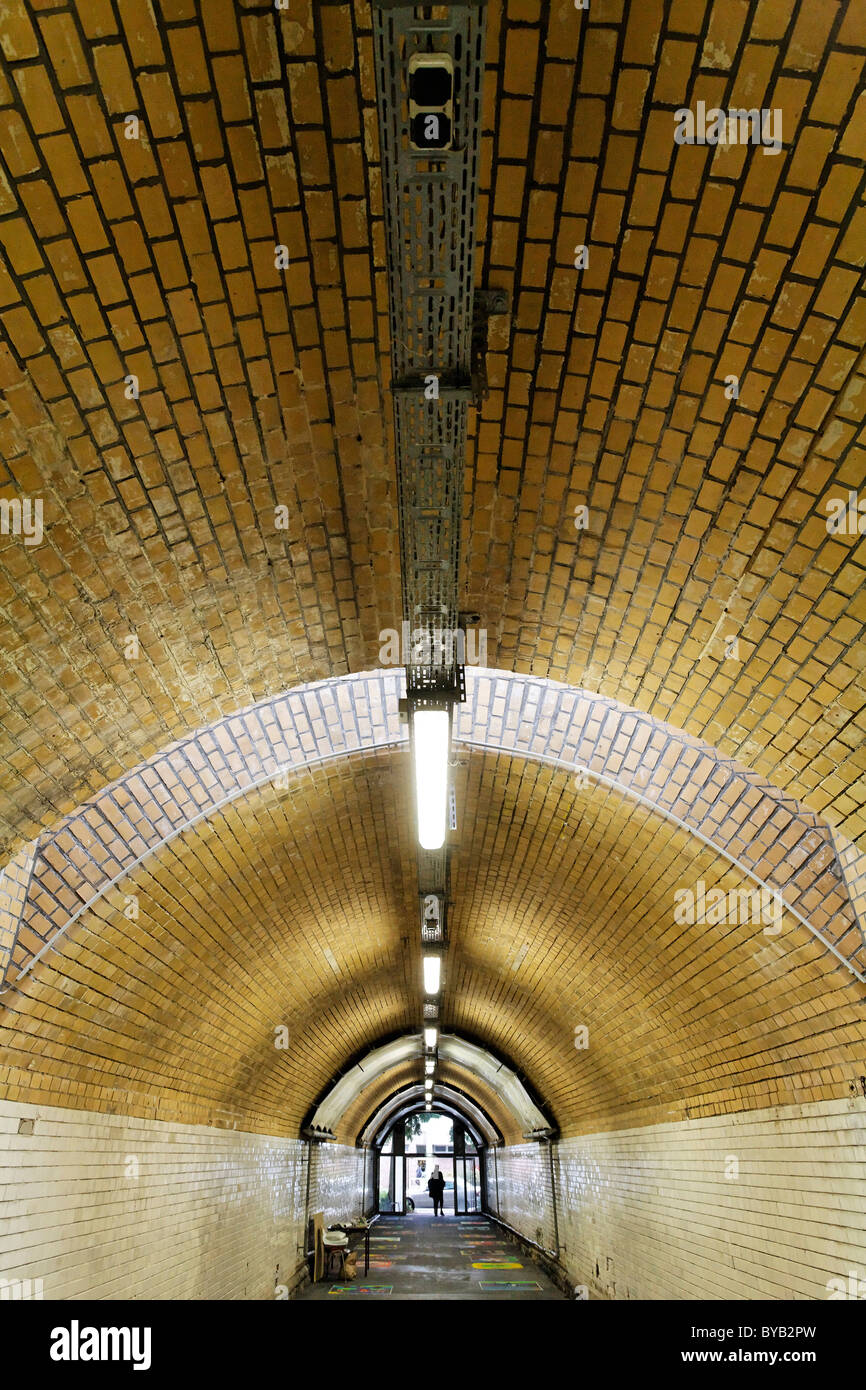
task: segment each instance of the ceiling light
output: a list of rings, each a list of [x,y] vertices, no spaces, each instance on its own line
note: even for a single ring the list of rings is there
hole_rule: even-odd
[[[435,1068],[435,1063],[432,1059],[428,1059],[430,1060],[425,1061],[425,1072],[428,1076],[432,1076],[434,1072]]]
[[[427,955],[423,957],[424,989],[426,994],[430,995],[438,993],[441,985],[441,958],[437,955]]]
[[[432,1049],[436,1048],[437,1038],[437,1029],[433,1027],[428,1027],[424,1029],[424,1034],[425,1044],[427,1048]]]
[[[429,1112],[430,1111],[432,1110],[432,1105],[429,1103],[425,1105],[425,1111]]]
[[[448,756],[450,732],[449,727],[450,719],[448,709],[416,709],[413,714],[412,731],[416,792],[418,833],[420,845],[427,850],[440,849],[444,843],[447,821]]]

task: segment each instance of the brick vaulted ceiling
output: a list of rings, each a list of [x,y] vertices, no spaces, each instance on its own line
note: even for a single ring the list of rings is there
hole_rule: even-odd
[[[315,1098],[350,1058],[381,1038],[416,1027],[420,968],[410,792],[404,752],[392,749],[359,762],[344,758],[287,795],[266,786],[178,837],[94,905],[0,1004],[0,1084],[7,1096],[185,1121],[294,1134]],[[862,1069],[865,989],[829,967],[821,947],[787,921],[777,937],[766,937],[752,925],[677,925],[670,910],[677,883],[740,884],[708,849],[619,793],[577,792],[568,776],[492,754],[471,753],[461,800],[468,808],[454,863],[454,899],[443,1024],[514,1059],[564,1130],[590,1130],[846,1095]],[[351,1110],[339,1137],[351,1140],[376,1106]],[[588,1027],[591,1046],[583,1058],[574,1046],[576,1026]],[[454,1073],[456,1083],[485,1103],[474,1077]],[[278,1025],[290,1032],[286,1051],[273,1047]],[[141,906],[136,920],[123,911],[130,894]],[[418,1063],[390,1079],[418,1080]],[[509,1121],[490,1107],[506,1135]]]
[[[0,859],[184,733],[299,683],[379,666],[380,633],[401,619],[383,222],[369,5],[231,0],[0,0],[0,496],[44,499],[42,543],[1,535]],[[612,697],[709,742],[864,844],[864,538],[826,532],[826,501],[864,485],[866,0],[592,0],[584,13],[565,0],[489,0],[476,283],[510,291],[510,315],[490,320],[489,398],[471,414],[464,498],[462,601],[488,632],[488,665],[547,676]],[[588,974],[572,933],[592,931],[598,863],[645,833],[622,811],[597,811],[586,860],[558,868],[543,807],[502,782],[489,755],[473,754],[472,831],[454,859],[460,968],[450,1021],[512,1055],[563,1117],[681,1117],[691,1094],[702,1107],[823,1095],[848,1082],[819,1039],[809,1068],[798,1059],[832,1023],[839,1048],[863,1036],[803,946],[802,997],[792,997],[774,951],[725,975],[730,1007],[760,978],[743,1042],[722,1057],[696,937],[687,996],[710,1011],[688,1036],[669,1038],[672,1003],[628,1014],[646,991],[601,954]],[[274,1129],[293,1064],[305,1083],[288,1110],[293,1123],[346,1055],[417,1018],[416,963],[400,947],[413,913],[409,811],[370,806],[364,767],[322,776],[322,830],[298,852],[321,857],[329,876],[291,921],[285,899],[262,905],[239,969],[273,956],[275,989],[328,949],[353,982],[352,1006],[311,1035],[320,1051],[255,1070],[283,1004],[266,990],[259,1017],[239,1018],[232,1057],[203,1053],[195,1074],[181,1029],[148,1069],[109,1034],[117,1021],[139,1049],[176,1004],[197,1038],[239,1008],[228,958],[213,965],[212,993],[188,999],[169,955],[144,959],[125,1000],[100,994],[122,967],[121,923],[86,917],[55,963],[27,985],[4,1080],[23,1091],[37,1029],[68,1078],[45,1091],[134,1109],[132,1094],[174,1095],[185,1119],[237,1112]],[[148,866],[159,921],[188,910],[197,932],[218,913],[225,940],[246,930],[243,898],[230,915],[219,890],[226,838],[265,879],[283,827],[250,801]],[[781,109],[783,151],[674,144],[674,111],[697,105]],[[619,1034],[588,1083],[568,1065],[575,997],[603,985]],[[349,810],[380,825],[380,853],[364,867],[363,941],[345,916]],[[530,885],[506,854],[494,869],[477,818],[516,804],[527,819],[512,848],[538,867]],[[562,949],[570,1002],[553,982],[532,992],[512,962],[531,920],[541,955]],[[622,920],[666,961],[662,918],[624,901]],[[776,1031],[765,1068],[736,1069],[769,1020]],[[97,1064],[75,1053],[78,1027],[106,1044]],[[656,1062],[655,1081],[631,1062],[645,1042]],[[300,951],[292,969],[277,959],[287,931]],[[191,861],[202,851],[214,861],[198,879]],[[275,268],[275,245],[288,247],[289,269]],[[589,246],[588,268],[573,267],[578,244]],[[573,526],[578,505],[589,507],[588,530]],[[727,376],[740,378],[739,399],[725,397]],[[406,789],[395,771],[394,809]]]

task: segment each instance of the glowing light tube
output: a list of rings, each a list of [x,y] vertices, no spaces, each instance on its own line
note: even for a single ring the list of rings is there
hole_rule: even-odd
[[[432,850],[441,848],[445,839],[447,820],[447,793],[449,737],[449,715],[446,709],[417,709],[413,717],[413,749],[415,772],[419,844],[425,849]]]
[[[441,962],[438,955],[425,955],[423,959],[424,990],[427,995],[434,995],[439,992],[441,983]]]

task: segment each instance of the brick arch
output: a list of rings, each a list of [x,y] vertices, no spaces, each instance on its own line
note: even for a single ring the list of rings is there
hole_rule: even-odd
[[[417,1029],[420,968],[410,779],[405,748],[398,743],[321,761],[313,774],[294,778],[291,795],[264,782],[162,843],[121,881],[94,901],[0,1000],[3,1090],[9,1098],[280,1134],[296,1134],[314,1101],[349,1058],[387,1035]],[[464,808],[453,857],[453,896],[443,1029],[462,1033],[515,1062],[563,1133],[844,1094],[865,1040],[857,984],[789,912],[778,942],[743,927],[676,927],[672,914],[674,885],[703,876],[709,885],[737,886],[744,877],[676,819],[597,779],[581,791],[561,766],[468,745],[458,753],[458,804]],[[574,1048],[574,1025],[588,1024],[593,1046],[583,1057]],[[286,1026],[291,1046],[275,1049],[276,1026]],[[138,918],[124,914],[129,898],[139,901]]]
[[[390,1097],[368,1120],[361,1133],[360,1142],[366,1144],[381,1144],[397,1123],[413,1114],[420,1114],[426,1111],[425,1091],[421,1081],[414,1081]],[[480,1146],[498,1144],[502,1138],[489,1119],[472,1099],[444,1085],[439,1085],[431,1101],[431,1109],[465,1122]]]
[[[703,742],[611,699],[541,678],[468,668],[466,701],[455,720],[455,742],[569,769],[602,786],[619,788],[678,824],[752,879],[777,891],[799,923],[860,981],[866,983],[866,857],[818,815]],[[159,848],[240,797],[283,777],[288,779],[339,757],[400,744],[407,737],[398,714],[401,675],[379,671],[302,686],[233,715],[175,744],[118,780],[18,853],[0,876],[0,984],[7,989],[49,949],[52,941]]]
[[[436,1080],[458,1093],[467,1094],[488,1117],[507,1143],[519,1143],[523,1137],[521,1128],[496,1091],[481,1078],[447,1059],[440,1059]],[[382,1076],[361,1092],[341,1119],[338,1137],[348,1144],[360,1138],[371,1117],[397,1092],[402,1092],[418,1080],[418,1068],[416,1063],[408,1062]]]
[[[320,1097],[309,1122],[310,1132],[336,1136],[341,1131],[351,1134],[361,1098],[378,1088],[383,1095],[393,1093],[396,1076],[408,1074],[415,1079],[419,1076],[423,1053],[421,1033],[414,1029],[379,1043],[345,1066]],[[467,1079],[474,1090],[477,1082],[480,1091],[499,1096],[494,1108],[497,1115],[507,1118],[509,1129],[519,1128],[521,1132],[550,1130],[550,1120],[539,1109],[521,1077],[508,1062],[474,1039],[440,1026],[438,1056],[440,1065]],[[362,1103],[360,1113],[371,1114],[371,1105],[368,1098]]]

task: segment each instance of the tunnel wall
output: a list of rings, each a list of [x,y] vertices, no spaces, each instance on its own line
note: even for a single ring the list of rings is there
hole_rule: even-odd
[[[827,1299],[830,1279],[866,1278],[866,1099],[862,1096],[571,1138],[554,1145],[557,1203],[562,1259],[573,1284],[587,1286],[590,1297],[625,1299]],[[534,1241],[543,1228],[545,1247],[553,1248],[553,1219],[547,1154],[537,1145],[524,1145],[497,1151],[499,1216]],[[489,1203],[495,1211],[496,1186],[489,1184]]]
[[[489,1206],[503,1221],[546,1249],[553,1249],[555,1244],[552,1192],[549,1158],[545,1148],[537,1144],[523,1144],[489,1150],[487,1164],[487,1190]]]
[[[303,1231],[308,1145],[301,1140],[0,1101],[0,1281],[41,1280],[44,1299],[272,1299],[278,1284],[291,1289],[303,1264]],[[324,1210],[328,1220],[355,1214],[360,1206],[363,1152],[346,1146],[314,1147],[308,1211]]]

